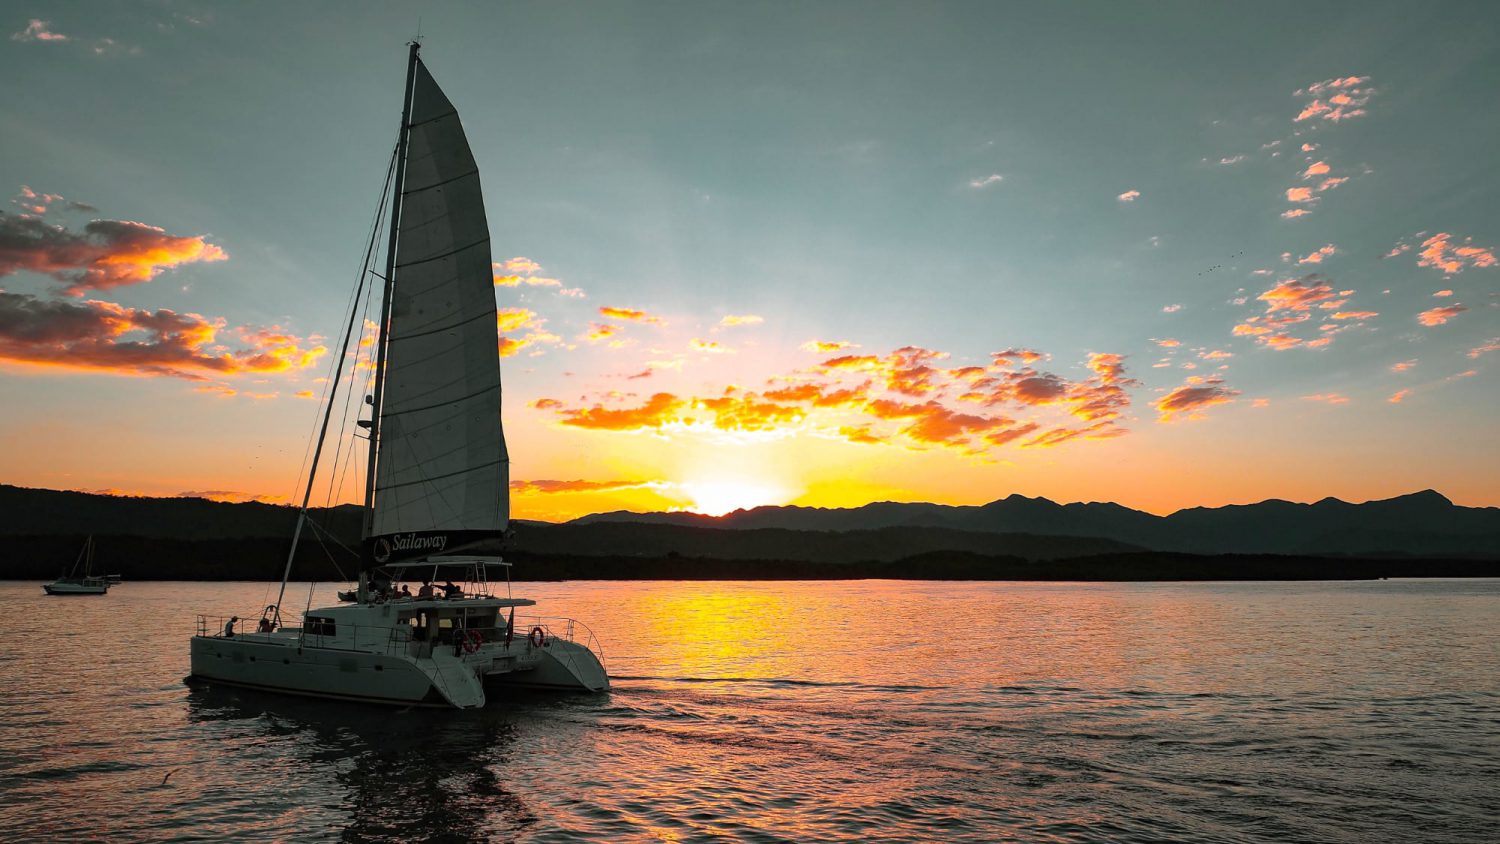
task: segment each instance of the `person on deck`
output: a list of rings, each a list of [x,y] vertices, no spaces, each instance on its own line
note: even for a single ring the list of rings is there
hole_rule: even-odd
[[[414,596],[407,585],[403,583],[398,597],[409,599]]]
[[[224,638],[232,638],[234,635],[234,625],[238,620],[238,616],[232,617],[226,623],[224,627]]]
[[[430,581],[424,581],[418,592],[418,597],[421,598],[429,599],[434,597],[434,589]]]
[[[263,616],[260,620],[258,626],[258,633],[269,633],[274,632],[274,624],[269,617]]]
[[[462,597],[462,588],[456,585],[450,579],[441,587],[445,594],[445,598],[452,599]]]

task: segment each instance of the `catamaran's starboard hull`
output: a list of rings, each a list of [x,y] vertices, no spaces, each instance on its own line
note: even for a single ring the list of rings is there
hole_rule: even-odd
[[[503,687],[592,692],[607,691],[610,687],[608,676],[598,657],[583,644],[555,637],[547,641],[545,647],[540,649],[541,660],[530,670],[487,674],[484,681],[487,687]]]
[[[428,676],[411,663],[384,655],[334,649],[298,648],[293,645],[258,641],[245,637],[229,638],[198,636],[191,641],[191,681],[233,685],[297,695],[392,705],[451,707]]]
[[[50,583],[43,586],[46,594],[59,596],[72,595],[105,595],[108,591],[108,585],[89,585],[58,583]]]

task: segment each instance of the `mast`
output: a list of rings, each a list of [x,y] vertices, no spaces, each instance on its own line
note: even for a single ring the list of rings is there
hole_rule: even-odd
[[[383,385],[392,293],[395,275],[400,218],[405,177],[406,159],[412,100],[420,43],[412,40],[409,45],[409,54],[400,128],[397,147],[387,252],[373,389],[371,397],[372,415],[369,438],[365,494],[365,516],[363,534],[368,537],[372,533]],[[366,598],[368,578],[366,570],[361,566],[358,585],[358,598],[361,602]]]

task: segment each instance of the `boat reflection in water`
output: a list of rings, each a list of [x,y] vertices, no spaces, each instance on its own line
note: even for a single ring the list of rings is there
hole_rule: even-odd
[[[196,726],[227,728],[240,737],[241,750],[254,760],[263,752],[265,766],[293,765],[325,779],[316,792],[322,806],[312,814],[332,811],[336,815],[323,819],[329,830],[339,829],[345,841],[427,841],[509,839],[537,823],[537,817],[507,783],[515,779],[506,769],[519,750],[515,716],[492,708],[460,712],[416,709],[404,711],[291,697],[248,689],[198,686],[190,691],[188,717]],[[285,809],[298,814],[313,809],[297,801]],[[304,820],[293,826],[311,833]]]

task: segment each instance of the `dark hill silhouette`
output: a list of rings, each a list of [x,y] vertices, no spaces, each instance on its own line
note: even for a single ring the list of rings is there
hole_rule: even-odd
[[[1046,499],[1015,495],[977,507],[884,502],[856,508],[759,507],[716,518],[688,513],[605,513],[582,517],[571,524],[618,522],[685,525],[740,530],[772,528],[832,531],[868,530],[894,526],[946,528],[963,531],[1105,538],[1153,550],[1194,553],[1289,554],[1349,554],[1500,557],[1500,508],[1460,508],[1436,491],[1427,490],[1395,498],[1355,504],[1331,498],[1307,505],[1273,499],[1250,505],[1184,509],[1163,517],[1108,503],[1058,504]]]
[[[883,502],[855,508],[762,507],[717,518],[688,513],[605,513],[559,525],[516,520],[507,555],[539,564],[518,576],[550,576],[542,563],[549,559],[612,560],[618,571],[631,571],[631,560],[717,559],[737,564],[717,570],[739,572],[747,560],[779,561],[776,571],[813,573],[828,564],[850,576],[867,576],[900,559],[921,559],[935,571],[958,571],[932,563],[930,554],[966,555],[963,571],[985,570],[977,558],[1003,558],[1038,563],[1086,557],[1124,561],[1111,577],[1128,580],[1130,565],[1148,571],[1138,551],[1199,555],[1281,555],[1301,557],[1379,557],[1500,559],[1500,508],[1462,508],[1429,489],[1399,498],[1355,504],[1329,498],[1309,505],[1276,500],[1247,505],[1184,509],[1163,518],[1110,503],[1065,504],[1015,495],[978,507]],[[277,576],[296,517],[295,508],[257,503],[218,503],[202,499],[126,497],[0,486],[0,576],[16,577],[44,562],[23,556],[23,546],[45,556],[44,575],[55,575],[56,559],[71,560],[85,534],[133,539],[117,545],[156,563],[159,571],[229,578]],[[305,531],[299,561],[354,571],[353,554],[337,545],[357,546],[362,510],[345,506],[311,514],[338,542],[317,543],[315,531]],[[658,563],[649,570],[678,571],[679,563]],[[1168,569],[1184,572],[1188,563],[1178,561]],[[1420,577],[1418,566],[1399,570]],[[1055,565],[1036,571],[1064,571]]]

